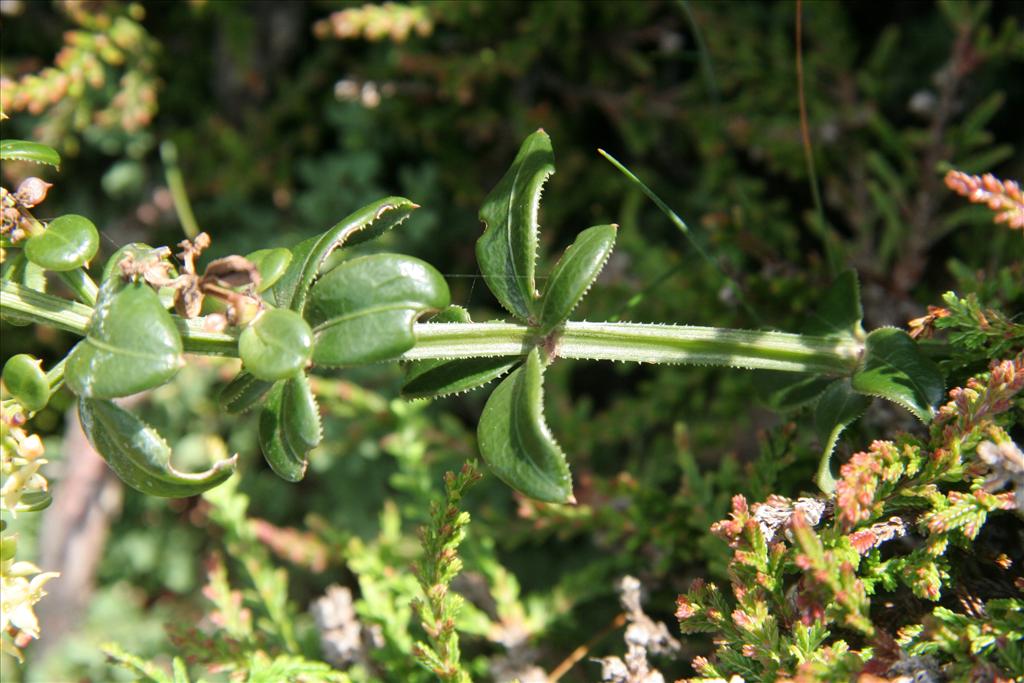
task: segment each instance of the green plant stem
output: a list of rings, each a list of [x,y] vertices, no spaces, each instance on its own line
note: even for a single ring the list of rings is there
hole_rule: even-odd
[[[201,232],[189,201],[182,173],[178,164],[178,157],[177,148],[174,142],[166,139],[160,146],[161,159],[164,165],[165,176],[175,209],[185,235],[191,240]]]
[[[740,330],[710,327],[621,323],[569,322],[557,343],[557,356],[565,358],[609,360],[648,363],[706,365],[802,372],[848,373],[856,367],[862,347],[860,343],[780,332]]]
[[[65,356],[46,373],[46,378],[49,386],[50,398],[63,386],[64,382],[65,367],[67,359]]]
[[[98,287],[92,279],[83,268],[79,267],[69,271],[58,272],[58,277],[73,291],[80,301],[89,306],[95,306],[98,294]]]
[[[23,321],[45,324],[85,337],[93,312],[93,308],[82,304],[46,294],[13,282],[3,282],[0,286],[0,311],[5,317],[10,316]],[[240,330],[231,328],[224,332],[211,332],[204,329],[205,320],[199,319],[187,320],[176,316],[172,316],[182,338],[186,352],[208,355],[237,356],[237,340]]]
[[[862,348],[860,343],[789,333],[656,324],[569,322],[553,335],[554,355],[561,358],[624,361],[647,363],[704,365],[799,372],[847,374],[856,367]],[[415,325],[416,346],[401,356],[400,360],[450,359],[498,356],[520,356],[542,341],[530,327],[506,323],[421,323]],[[5,281],[0,288],[0,310],[19,319],[46,324],[81,335],[86,333],[92,312],[91,308]],[[210,355],[237,356],[237,327],[216,333],[203,330],[203,319],[186,320],[176,316],[174,320],[182,337],[186,352]]]

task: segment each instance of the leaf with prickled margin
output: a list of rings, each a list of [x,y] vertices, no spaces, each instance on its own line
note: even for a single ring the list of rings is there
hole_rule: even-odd
[[[522,321],[529,323],[535,320],[536,294],[535,273],[538,243],[538,222],[537,217],[543,184],[554,172],[554,158],[550,140],[544,130],[538,130],[524,141],[509,170],[487,197],[479,213],[486,228],[476,244],[477,260],[487,285],[498,300],[507,310]]]
[[[564,454],[548,429],[543,416],[543,366],[538,349],[532,349],[524,365],[507,376],[490,396],[481,415],[477,431],[479,448],[483,458],[498,477],[514,489],[536,500],[557,503],[574,502],[569,468]]]
[[[129,395],[164,384],[171,379],[184,364],[182,341],[171,317],[161,303],[157,294],[143,281],[125,285],[113,278],[102,285],[97,304],[85,338],[69,353],[65,373],[66,383],[73,392],[82,397],[108,399]]]
[[[895,328],[881,328],[873,331],[867,336],[866,345],[862,367],[852,376],[852,388],[860,393],[884,398],[904,407],[925,423],[930,422],[934,412],[933,407],[942,399],[944,392],[944,380],[938,366],[921,352],[917,345],[906,332]]]
[[[137,417],[110,401],[82,398],[79,402],[79,414],[83,430],[96,450],[125,484],[145,494],[163,497],[181,498],[196,495],[224,482],[235,470],[237,456],[214,463],[208,470],[198,473],[181,473],[170,464],[171,448],[155,430]]]
[[[283,440],[294,453],[305,453],[316,447],[322,441],[322,428],[319,408],[307,377],[303,372],[286,381],[281,400],[280,424]]]
[[[505,374],[521,361],[517,359],[510,359],[506,357],[486,357],[478,358],[448,360],[440,359],[434,360],[414,361],[406,364],[406,379],[402,389],[403,396],[410,398],[432,398],[465,392],[482,386]],[[431,318],[429,322],[446,323],[472,323],[469,313],[463,307],[452,305],[444,309]]]
[[[345,261],[321,277],[310,290],[307,318],[313,327],[314,341],[313,360],[316,365],[338,366],[382,361],[395,358],[414,346],[413,323],[423,312],[445,308],[450,303],[450,294],[443,276],[429,264],[413,257],[396,254],[375,254]]]
[[[566,321],[569,316],[595,281],[611,254],[616,238],[617,226],[613,224],[591,227],[581,232],[564,253],[556,265],[544,291],[540,316],[541,334],[546,334]]]
[[[410,200],[400,197],[389,197],[365,206],[351,214],[321,235],[304,241],[292,249],[292,259],[287,269],[271,290],[278,307],[289,308],[301,314],[305,309],[308,291],[319,274],[326,260],[334,250],[344,245],[355,245],[374,238],[403,222],[418,206]]]
[[[266,461],[276,474],[287,481],[296,482],[304,478],[308,464],[304,453],[297,453],[283,440],[281,424],[282,401],[285,383],[280,381],[269,392],[261,410],[258,429],[258,439]]]
[[[43,232],[28,239],[25,243],[25,254],[28,259],[39,266],[52,271],[67,271],[86,265],[95,255],[99,246],[99,234],[94,224],[88,219],[80,215],[68,214],[59,217],[50,222]]]
[[[858,279],[855,270],[847,270],[839,275],[836,279],[825,291],[801,327],[801,332],[811,335],[824,336],[841,336],[857,338],[863,334],[861,323],[864,315],[860,299]]]
[[[274,382],[262,380],[243,370],[220,391],[219,398],[220,405],[230,414],[238,414],[246,412],[261,403],[265,395],[274,386]]]
[[[0,161],[25,161],[42,164],[47,164],[59,169],[60,157],[57,151],[50,147],[36,142],[20,140],[7,139],[0,141]]]
[[[869,398],[853,390],[849,379],[844,378],[836,380],[824,391],[816,405],[814,417],[815,427],[819,440],[823,446],[822,454],[816,479],[816,483],[823,492],[830,494],[835,490],[835,480],[831,471],[831,456],[841,433],[864,413],[870,403]]]

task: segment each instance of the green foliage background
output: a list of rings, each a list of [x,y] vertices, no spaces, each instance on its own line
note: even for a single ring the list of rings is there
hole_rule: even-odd
[[[313,27],[347,2],[196,2],[107,7],[135,16],[150,38],[124,68],[157,80],[155,115],[145,126],[104,125],[95,115],[118,91],[115,67],[102,87],[33,116],[11,111],[3,135],[54,143],[65,159],[45,211],[90,215],[104,235],[103,256],[130,241],[175,244],[182,230],[167,201],[158,143],[173,140],[199,224],[214,237],[209,257],[292,244],[379,196],[402,193],[425,207],[378,246],[424,257],[448,276],[454,300],[483,321],[500,315],[475,266],[476,210],[527,134],[542,126],[555,142],[557,170],[544,195],[542,251],[555,255],[586,225],[620,223],[618,250],[576,317],[791,330],[835,272],[853,265],[861,276],[867,324],[905,324],[952,287],[1012,312],[1024,309],[1024,241],[942,187],[944,168],[1022,178],[1020,113],[1023,109],[1021,7],[1011,3],[807,3],[803,9],[805,90],[823,211],[813,205],[799,128],[793,4],[742,2],[457,2],[416,4],[433,30],[404,39],[318,38]],[[591,639],[620,612],[613,586],[624,573],[642,578],[650,614],[671,624],[674,599],[696,575],[723,579],[729,549],[707,532],[737,492],[756,499],[811,490],[817,442],[800,415],[780,417],[753,402],[753,373],[563,362],[548,372],[548,421],[570,456],[580,505],[563,509],[520,500],[492,476],[468,493],[464,506],[474,518],[463,546],[466,576],[460,592],[476,598],[464,613],[463,658],[482,680],[506,651],[493,626],[524,632],[532,650],[526,660],[550,671],[573,649]],[[355,588],[362,622],[380,625],[386,644],[355,679],[430,680],[408,655],[419,628],[410,623],[409,601],[419,593],[408,567],[420,552],[415,533],[441,489],[441,474],[475,455],[474,426],[484,398],[477,393],[431,403],[396,401],[400,369],[376,365],[319,381],[316,390],[326,408],[326,437],[304,482],[292,486],[273,476],[258,455],[252,416],[225,417],[211,398],[232,372],[226,365],[198,360],[140,409],[171,440],[184,466],[219,447],[242,454],[240,483],[250,516],[309,534],[289,544],[323,556],[316,562],[254,549],[255,562],[285,567],[299,650],[316,660],[319,646],[305,607],[334,582]],[[162,661],[179,652],[160,625],[197,623],[206,608],[204,559],[226,548],[232,584],[248,586],[220,501],[162,502],[127,490],[105,545],[84,622],[63,641],[12,674],[12,680],[111,680],[116,675],[97,645],[113,639],[130,652]],[[20,14],[4,16],[3,75],[14,79],[51,62],[76,16],[57,3],[23,3]],[[595,153],[599,146],[625,162],[681,214],[720,267],[739,282],[748,309],[657,209]],[[54,360],[74,342],[60,333],[4,326],[3,356],[26,351]],[[842,438],[841,456],[908,425],[905,416],[877,410]],[[64,401],[57,400],[34,423],[49,438],[50,476],[59,492]],[[690,637],[677,660],[660,662],[667,677],[689,675],[689,659],[708,650],[708,641]],[[589,645],[594,656],[622,651],[621,637],[607,633]],[[581,661],[564,680],[595,680],[596,665]],[[4,183],[22,172],[11,164]]]

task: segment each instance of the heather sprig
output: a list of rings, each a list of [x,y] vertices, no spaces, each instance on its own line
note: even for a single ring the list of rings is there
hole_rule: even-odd
[[[445,476],[445,499],[443,504],[432,504],[429,524],[422,529],[421,536],[424,554],[413,568],[425,598],[414,600],[413,607],[427,636],[428,642],[417,641],[412,651],[419,663],[447,683],[468,683],[470,679],[460,660],[459,638],[455,628],[456,619],[463,604],[463,598],[450,591],[450,584],[462,569],[462,561],[458,554],[458,548],[465,536],[470,519],[469,513],[459,509],[465,491],[482,477],[473,461],[465,463],[458,473],[447,472]]]
[[[39,137],[49,143],[63,143],[75,148],[78,144],[71,134],[85,131],[128,136],[137,135],[151,123],[158,109],[156,64],[159,46],[142,25],[146,11],[138,3],[79,3],[58,3],[64,14],[77,26],[66,32],[64,45],[55,57],[53,65],[15,78],[0,77],[0,108],[5,112],[26,112],[37,115],[50,110],[56,110],[43,120],[37,132]],[[148,143],[140,136],[129,144],[138,148]]]
[[[1024,196],[1018,183],[1011,180],[1003,181],[989,172],[982,176],[972,175],[956,170],[950,170],[945,177],[946,187],[962,196],[966,197],[973,203],[986,205],[995,214],[992,221],[998,224],[1004,223],[1011,229],[1024,229]]]
[[[706,632],[716,635],[714,659],[699,658],[692,664],[703,680],[739,675],[747,681],[772,681],[792,675],[796,680],[837,679],[864,673],[891,675],[934,667],[952,680],[987,671],[1001,676],[1024,674],[1019,642],[1023,608],[1020,557],[957,554],[953,547],[972,553],[985,524],[998,514],[1015,510],[1020,499],[1021,461],[1019,451],[1006,430],[1020,411],[1018,395],[1024,388],[1024,356],[992,363],[988,371],[951,390],[925,439],[905,434],[892,441],[876,441],[842,466],[834,497],[791,500],[777,495],[751,506],[743,496],[734,497],[732,515],[711,528],[734,549],[729,569],[734,604],[714,586],[698,580],[677,602],[677,613],[683,633]],[[1002,588],[975,585],[964,562],[980,562]],[[882,646],[896,638],[897,647]]]

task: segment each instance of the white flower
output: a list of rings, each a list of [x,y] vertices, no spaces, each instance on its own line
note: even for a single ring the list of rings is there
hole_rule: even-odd
[[[47,594],[42,588],[49,580],[59,576],[59,572],[43,572],[31,562],[8,560],[0,564],[0,633],[7,633],[11,626],[24,635],[35,639],[39,638],[39,624],[33,606]],[[4,640],[1,649],[20,659],[18,647]]]

